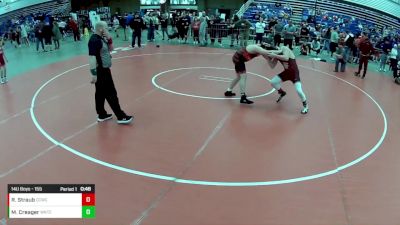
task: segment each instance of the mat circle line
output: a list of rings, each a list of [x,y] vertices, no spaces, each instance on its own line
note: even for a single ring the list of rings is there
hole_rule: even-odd
[[[171,72],[183,70],[200,69],[206,69],[225,70],[234,71],[234,69],[225,68],[217,67],[187,67],[185,68],[179,68],[163,71],[153,76],[152,81],[153,85],[159,89],[173,94],[189,97],[204,99],[215,100],[223,100],[240,99],[240,97],[229,98],[223,97],[212,97],[195,95],[183,93],[167,89],[167,88],[163,87],[157,83],[157,79],[163,75],[164,75]],[[271,94],[276,90],[272,88],[270,91],[256,96],[248,97],[250,99],[254,99],[267,96]],[[261,78],[270,82],[270,79],[258,74],[250,72],[245,73],[250,74]]]
[[[88,63],[68,70],[57,75],[43,84],[35,93],[32,98],[30,112],[31,118],[34,124],[41,134],[51,142],[56,145],[82,158],[94,163],[116,170],[150,178],[174,182],[177,183],[195,185],[212,186],[241,187],[262,186],[279,185],[307,181],[324,177],[335,174],[359,163],[367,158],[377,151],[384,141],[387,134],[387,120],[386,115],[382,108],[379,104],[373,97],[363,90],[355,85],[343,79],[323,71],[306,67],[300,65],[300,67],[322,73],[337,79],[355,88],[360,91],[370,99],[377,107],[381,113],[384,123],[384,127],[381,138],[379,140],[367,153],[356,159],[350,162],[331,170],[311,175],[288,179],[265,181],[243,182],[224,182],[200,180],[181,179],[176,177],[162,175],[160,174],[149,173],[137,170],[127,168],[106,162],[90,156],[74,149],[73,148],[62,143],[55,139],[42,128],[38,122],[34,112],[36,100],[41,91],[49,84],[56,79],[72,71],[88,66]],[[132,55],[116,58],[113,59],[118,59],[143,56],[141,55]],[[170,53],[171,54],[183,54],[181,53]],[[147,56],[152,54],[143,54]],[[161,55],[156,53],[153,55]],[[165,55],[168,53],[162,53]]]

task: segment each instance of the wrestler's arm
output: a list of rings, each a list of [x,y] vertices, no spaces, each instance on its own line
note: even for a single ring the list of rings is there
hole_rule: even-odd
[[[275,59],[283,61],[289,61],[289,56],[287,54],[279,55],[272,53],[271,52],[268,56]]]
[[[269,54],[276,54],[277,55],[282,53],[282,50],[268,50]]]
[[[282,52],[281,50],[267,50],[259,46],[255,46],[254,49],[255,52],[253,52],[259,54],[263,56],[268,56],[272,53],[274,54],[278,54]]]

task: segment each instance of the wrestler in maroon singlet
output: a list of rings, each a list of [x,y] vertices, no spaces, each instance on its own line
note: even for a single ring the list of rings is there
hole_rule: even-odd
[[[246,73],[246,69],[245,62],[247,62],[260,55],[258,54],[252,54],[247,51],[246,48],[242,48],[236,52],[232,58],[232,60],[235,66],[235,70],[238,75],[245,73]]]
[[[237,77],[233,79],[229,87],[224,95],[227,97],[231,97],[237,95],[231,91],[239,82],[241,96],[240,103],[246,104],[250,104],[254,103],[247,98],[245,93],[247,76],[246,71],[246,67],[245,63],[261,55],[265,58],[270,53],[265,49],[272,48],[272,47],[264,43],[260,45],[249,45],[236,51],[232,58],[234,64]]]
[[[281,83],[286,81],[290,81],[294,84],[296,91],[302,102],[303,106],[302,114],[307,114],[309,109],[308,107],[306,95],[303,93],[299,72],[294,53],[287,47],[283,46],[279,51],[272,52],[269,56],[273,59],[269,60],[270,68],[274,68],[278,61],[283,65],[284,71],[275,76],[271,81],[271,85],[277,90],[280,96],[277,101],[278,102],[287,94],[281,87]]]
[[[285,70],[279,74],[277,75],[281,78],[282,82],[288,81],[292,81],[293,84],[300,81],[299,70],[295,59],[291,59],[291,58],[287,61],[283,61],[279,60],[283,66],[284,66]]]

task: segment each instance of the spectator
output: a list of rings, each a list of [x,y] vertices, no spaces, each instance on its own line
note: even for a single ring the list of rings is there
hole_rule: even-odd
[[[193,23],[192,28],[193,34],[194,44],[200,44],[199,37],[199,32],[201,23],[199,19],[200,18],[195,18]]]
[[[267,43],[271,46],[273,46],[274,36],[271,30],[267,35],[266,38],[265,43]]]
[[[282,42],[282,34],[284,27],[283,23],[281,21],[277,21],[277,23],[274,27],[274,34],[275,32],[274,39],[274,45],[278,47],[279,47]]]
[[[355,40],[354,34],[350,31],[347,31],[346,34],[346,36],[344,40],[345,44],[345,56],[348,61],[350,61],[350,55],[354,47],[355,43],[354,44]]]
[[[200,45],[202,46],[206,46],[207,44],[206,38],[207,34],[207,22],[206,17],[201,17],[200,20],[200,27],[199,31]]]
[[[332,57],[334,52],[336,52],[336,48],[338,47],[339,38],[338,29],[337,27],[334,27],[331,33],[330,40],[330,47],[331,57]]]
[[[397,75],[398,68],[397,67],[399,55],[400,52],[398,50],[400,49],[400,45],[395,44],[392,49],[389,56],[390,60],[391,67],[393,72],[393,77],[395,78]]]
[[[238,45],[239,37],[239,30],[234,28],[236,27],[233,25],[239,21],[239,17],[236,15],[235,14],[231,22],[230,26],[231,38],[231,42],[230,47],[233,47],[234,45],[234,41],[236,40]]]
[[[148,31],[147,38],[148,42],[150,42],[154,41],[155,37],[155,21],[153,19],[152,15],[148,14],[149,15],[145,16],[145,21],[147,28],[147,33]]]
[[[160,22],[158,18],[157,13],[153,13],[152,16],[152,18],[154,22],[154,34],[158,34],[158,33]],[[155,39],[155,38],[156,37],[152,38]]]
[[[321,45],[319,39],[315,39],[315,37],[311,43],[310,54],[311,52],[311,50],[317,53],[315,54],[318,55],[320,53],[321,49]]]
[[[190,21],[186,15],[185,11],[180,18],[178,22],[178,31],[180,35],[181,40],[185,42],[183,43],[187,43],[187,38],[190,22]]]
[[[331,29],[332,28],[326,28],[328,29],[324,29],[323,34],[324,46],[322,50],[322,51],[326,51],[329,52],[330,45]]]
[[[62,33],[61,35],[60,29],[57,22],[55,21],[54,20],[53,25],[52,31],[54,43],[55,45],[55,50],[60,49],[60,40],[62,37]]]
[[[238,27],[240,31],[240,45],[241,47],[245,47],[247,46],[247,42],[249,38],[250,32],[250,27],[252,27],[252,24],[246,19],[242,16],[242,18],[237,22],[234,25],[235,28]]]
[[[259,21],[257,22],[255,26],[256,28],[256,39],[255,37],[256,44],[260,43],[260,45],[263,41],[263,38],[265,31],[266,24],[264,22],[262,17],[259,17]]]
[[[285,26],[283,31],[284,39],[284,44],[285,46],[289,46],[290,49],[293,50],[293,40],[297,29],[296,28],[291,20],[289,20],[287,25]]]
[[[21,47],[21,28],[18,26],[16,29],[15,33],[16,37],[16,40],[18,47]]]
[[[53,32],[51,27],[49,23],[47,22],[45,22],[45,25],[43,27],[43,36],[45,44],[45,51],[52,51],[52,42]]]
[[[6,62],[8,62],[7,57],[5,55],[3,47],[4,45],[4,38],[0,38],[0,83],[2,84],[7,83],[6,65]]]
[[[365,33],[364,33],[362,38],[360,40],[359,49],[360,53],[359,66],[358,72],[355,72],[355,76],[360,76],[360,73],[363,66],[364,66],[364,69],[362,79],[364,79],[368,68],[368,62],[370,57],[374,52],[374,48],[368,37],[367,37]]]
[[[308,29],[306,24],[303,24],[300,30],[300,39],[304,44],[304,42],[308,42],[309,40],[309,29]]]
[[[400,78],[399,74],[396,74],[395,79],[395,83],[399,84],[400,86]],[[398,58],[397,70],[399,70],[400,68],[400,61]]]
[[[340,72],[345,72],[346,63],[346,59],[344,47],[344,43],[339,43],[336,52],[335,51],[334,55],[336,58],[335,68],[334,72],[338,72],[339,66],[340,63]]]
[[[65,29],[67,24],[62,20],[58,23],[58,25],[60,29],[61,34],[62,34],[64,40],[65,34]]]
[[[218,36],[218,41],[221,46],[222,42],[222,35],[221,28],[223,27],[222,22],[222,20],[219,15],[214,16],[216,17],[212,16],[212,18],[209,22],[209,30],[211,42],[211,44],[214,44],[215,42],[215,40]]]
[[[73,31],[74,41],[77,42],[75,41],[80,41],[80,34],[78,25],[76,21],[71,17],[69,22],[69,26],[72,30]]]
[[[36,46],[37,52],[39,52],[39,44],[41,44],[43,52],[44,51],[45,51],[43,39],[43,23],[38,21],[37,20],[37,24],[35,25],[34,32],[35,30]]]
[[[117,16],[115,16],[113,22],[113,28],[116,35],[116,38],[119,38],[118,30],[120,26],[120,24]]]
[[[131,45],[133,49],[135,47],[136,37],[138,40],[138,45],[139,49],[141,47],[141,43],[142,29],[145,26],[144,23],[143,19],[140,17],[139,12],[136,12],[134,18],[130,20],[130,21],[129,25],[132,30],[132,41]]]
[[[380,63],[379,70],[380,71],[386,72],[385,66],[386,66],[388,55],[390,52],[392,47],[390,42],[389,39],[386,38],[382,47],[382,51],[380,59]]]
[[[28,38],[28,34],[26,28],[24,24],[22,24],[20,25],[21,35],[21,39],[22,43],[26,44],[24,45],[30,46],[30,44]]]
[[[272,18],[272,20],[271,18],[268,24],[268,29],[271,29],[278,23],[276,18]]]
[[[303,42],[300,48],[300,52],[302,56],[303,55],[307,56],[309,50],[308,49],[307,43],[305,42]]]
[[[169,33],[168,35],[168,19],[167,15],[163,15],[160,17],[161,29],[163,37],[162,41],[163,40],[165,40],[165,33],[168,38]]]

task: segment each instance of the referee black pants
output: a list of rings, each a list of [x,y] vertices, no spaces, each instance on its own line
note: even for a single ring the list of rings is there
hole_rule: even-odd
[[[119,101],[112,77],[110,68],[97,68],[97,81],[95,84],[96,89],[95,96],[96,110],[98,115],[106,115],[107,113],[104,107],[105,101],[106,99],[117,118],[119,119],[127,115],[121,110],[120,106]]]

